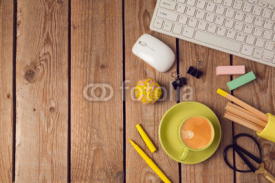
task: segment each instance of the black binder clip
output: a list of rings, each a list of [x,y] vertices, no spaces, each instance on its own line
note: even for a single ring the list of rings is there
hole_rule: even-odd
[[[176,89],[179,88],[187,84],[186,79],[183,77],[180,78],[180,74],[178,74],[175,72],[174,71],[171,75],[174,79],[175,77],[175,81],[173,82],[172,83],[172,84],[174,88],[174,90],[178,90]]]
[[[202,73],[200,70],[197,70],[203,66],[203,65],[201,61],[197,61],[196,63],[196,67],[195,68],[191,66],[189,68],[187,72],[189,74],[197,78],[198,79],[201,77]]]

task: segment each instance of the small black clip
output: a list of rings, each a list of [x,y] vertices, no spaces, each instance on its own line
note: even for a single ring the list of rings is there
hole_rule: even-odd
[[[176,89],[179,88],[187,84],[186,79],[183,77],[180,78],[179,76],[181,75],[177,74],[176,76],[173,74],[176,74],[176,72],[175,72],[170,75],[176,79],[174,80],[176,81],[172,82],[172,84],[174,88],[174,90],[178,90]]]
[[[196,67],[195,68],[191,66],[189,68],[187,72],[189,74],[190,74],[198,79],[201,77],[202,73],[200,70],[197,70],[203,66],[201,65],[203,65],[201,61],[197,61],[199,62],[196,62]]]

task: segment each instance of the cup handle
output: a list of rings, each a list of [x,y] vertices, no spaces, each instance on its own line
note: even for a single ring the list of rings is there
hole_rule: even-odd
[[[186,159],[188,155],[190,150],[186,148],[183,148],[183,151],[179,159],[181,160],[185,160]]]

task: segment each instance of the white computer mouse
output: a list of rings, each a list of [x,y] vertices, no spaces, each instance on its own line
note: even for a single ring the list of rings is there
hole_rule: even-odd
[[[132,49],[132,52],[137,56],[146,62],[160,72],[165,72],[169,70],[173,64],[175,59],[175,55],[171,48],[170,48],[165,44],[161,41],[154,37],[148,34],[144,34],[139,38],[135,44]]]

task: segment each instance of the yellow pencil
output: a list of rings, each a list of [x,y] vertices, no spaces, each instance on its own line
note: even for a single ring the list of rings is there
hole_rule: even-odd
[[[136,127],[140,135],[151,152],[152,153],[156,151],[156,148],[146,133],[143,129],[140,124],[137,124]]]
[[[171,182],[165,175],[158,167],[147,155],[142,149],[131,140],[129,139],[131,143],[135,149],[146,162],[159,177],[166,183],[171,183]]]

